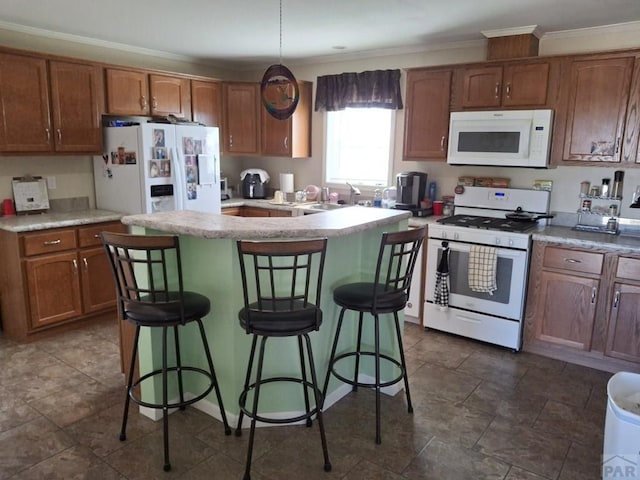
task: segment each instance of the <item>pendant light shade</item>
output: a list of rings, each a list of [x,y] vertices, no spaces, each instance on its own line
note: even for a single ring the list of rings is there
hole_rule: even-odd
[[[299,89],[298,84],[293,74],[286,66],[282,65],[282,0],[280,0],[280,63],[271,65],[264,73],[261,83],[261,96],[264,107],[271,116],[279,120],[284,120],[290,117],[294,112],[297,106],[299,99]]]

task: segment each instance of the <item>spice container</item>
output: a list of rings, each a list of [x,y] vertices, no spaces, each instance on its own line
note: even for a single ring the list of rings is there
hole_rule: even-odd
[[[600,195],[603,197],[609,197],[610,195],[610,179],[608,178],[603,178],[602,181],[601,190]]]
[[[618,206],[615,204],[611,204],[609,207],[608,212],[609,216],[615,217],[616,215],[617,217],[618,210]]]
[[[614,181],[611,193],[611,197],[618,198],[622,198],[623,185],[624,171],[614,171]]]
[[[590,182],[586,181],[584,181],[580,183],[580,194],[585,196],[589,194],[590,184]]]
[[[591,210],[592,201],[588,199],[584,199],[582,202],[582,206],[581,207],[582,211],[583,211],[587,212]]]

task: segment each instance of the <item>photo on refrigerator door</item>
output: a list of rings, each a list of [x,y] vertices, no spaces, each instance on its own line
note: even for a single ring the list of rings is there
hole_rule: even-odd
[[[157,129],[153,129],[153,143],[154,147],[165,147],[165,133],[164,129],[159,128]]]
[[[167,149],[164,147],[154,147],[153,150],[153,158],[158,159],[167,159]]]
[[[194,139],[191,137],[184,137],[183,140],[183,153],[186,155],[194,155],[195,151],[194,146]]]
[[[197,198],[197,191],[196,184],[194,183],[187,183],[187,200],[196,200]]]
[[[187,185],[191,183],[198,184],[199,176],[197,157],[194,155],[185,156],[185,176]]]

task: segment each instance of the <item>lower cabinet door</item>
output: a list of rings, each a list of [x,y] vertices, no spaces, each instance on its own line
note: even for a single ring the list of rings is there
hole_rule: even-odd
[[[49,255],[33,259],[26,259],[26,272],[29,289],[30,319],[32,328],[37,328],[80,316],[82,311],[77,253],[73,252]]]
[[[609,324],[605,353],[607,356],[640,363],[640,286],[630,285],[622,283],[616,283],[614,286],[614,295]]]
[[[80,267],[82,271],[82,292],[84,313],[86,314],[114,307],[116,298],[112,272],[104,248],[100,247],[90,249],[80,250]]]
[[[590,350],[596,309],[596,303],[599,281],[595,279],[552,272],[542,271],[540,281],[540,295],[538,302],[535,335],[537,339],[583,350]]]

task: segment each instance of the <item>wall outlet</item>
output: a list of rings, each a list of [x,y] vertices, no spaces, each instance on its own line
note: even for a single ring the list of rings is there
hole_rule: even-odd
[[[47,177],[46,178],[47,183],[47,187],[49,190],[53,190],[57,188],[56,177],[54,176],[49,176]]]

